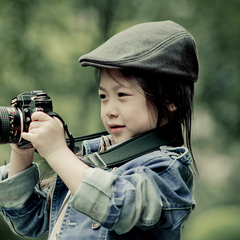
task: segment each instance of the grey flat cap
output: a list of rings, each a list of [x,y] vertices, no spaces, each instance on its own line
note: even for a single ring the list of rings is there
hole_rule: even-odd
[[[192,35],[183,27],[171,21],[164,21],[160,22],[151,22],[139,24],[129,28],[115,35],[103,44],[91,52],[80,57],[79,61],[82,66],[90,66],[98,68],[133,69],[138,69],[144,71],[149,71],[155,73],[171,75],[171,76],[178,77],[191,81],[197,81],[198,75],[198,63],[196,45]]]

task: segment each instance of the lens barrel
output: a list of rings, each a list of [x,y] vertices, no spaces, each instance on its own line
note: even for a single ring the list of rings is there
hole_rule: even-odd
[[[3,144],[8,143],[9,137],[10,125],[9,121],[9,117],[8,110],[7,111],[6,107],[0,107],[0,128],[1,126],[0,142]]]
[[[0,107],[0,144],[13,143],[17,143],[22,140],[21,139],[21,133],[23,130],[23,121],[22,112],[18,109],[14,107]]]

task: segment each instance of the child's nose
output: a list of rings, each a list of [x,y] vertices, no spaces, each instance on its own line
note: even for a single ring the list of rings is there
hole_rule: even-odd
[[[119,114],[119,112],[117,108],[113,103],[109,102],[109,103],[106,109],[106,113],[107,117],[110,117],[108,118],[113,117],[117,117]]]

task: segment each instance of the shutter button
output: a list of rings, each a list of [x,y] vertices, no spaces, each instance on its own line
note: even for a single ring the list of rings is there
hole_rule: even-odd
[[[95,230],[99,228],[100,226],[100,224],[98,223],[94,223],[96,222],[92,223],[92,229],[96,229]]]

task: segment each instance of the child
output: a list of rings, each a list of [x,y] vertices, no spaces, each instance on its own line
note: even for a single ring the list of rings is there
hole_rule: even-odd
[[[198,63],[195,43],[191,35],[182,26],[170,21],[139,24],[115,35],[97,49],[83,56],[79,60],[82,66],[93,66],[100,70],[99,91],[101,102],[101,118],[109,135],[83,142],[82,152],[84,156],[79,158],[68,149],[60,121],[42,112],[33,113],[28,133],[22,133],[22,137],[31,143],[57,174],[55,182],[43,190],[37,187],[39,176],[37,165],[33,163],[33,149],[19,149],[13,144],[10,164],[0,168],[0,196],[1,212],[14,232],[24,237],[38,237],[49,230],[49,239],[166,239],[176,240],[181,238],[181,230],[195,205],[193,197],[193,176],[191,167],[192,161],[191,155],[184,145],[183,129],[186,134],[185,141],[191,152],[191,112],[194,84],[198,76]]]

